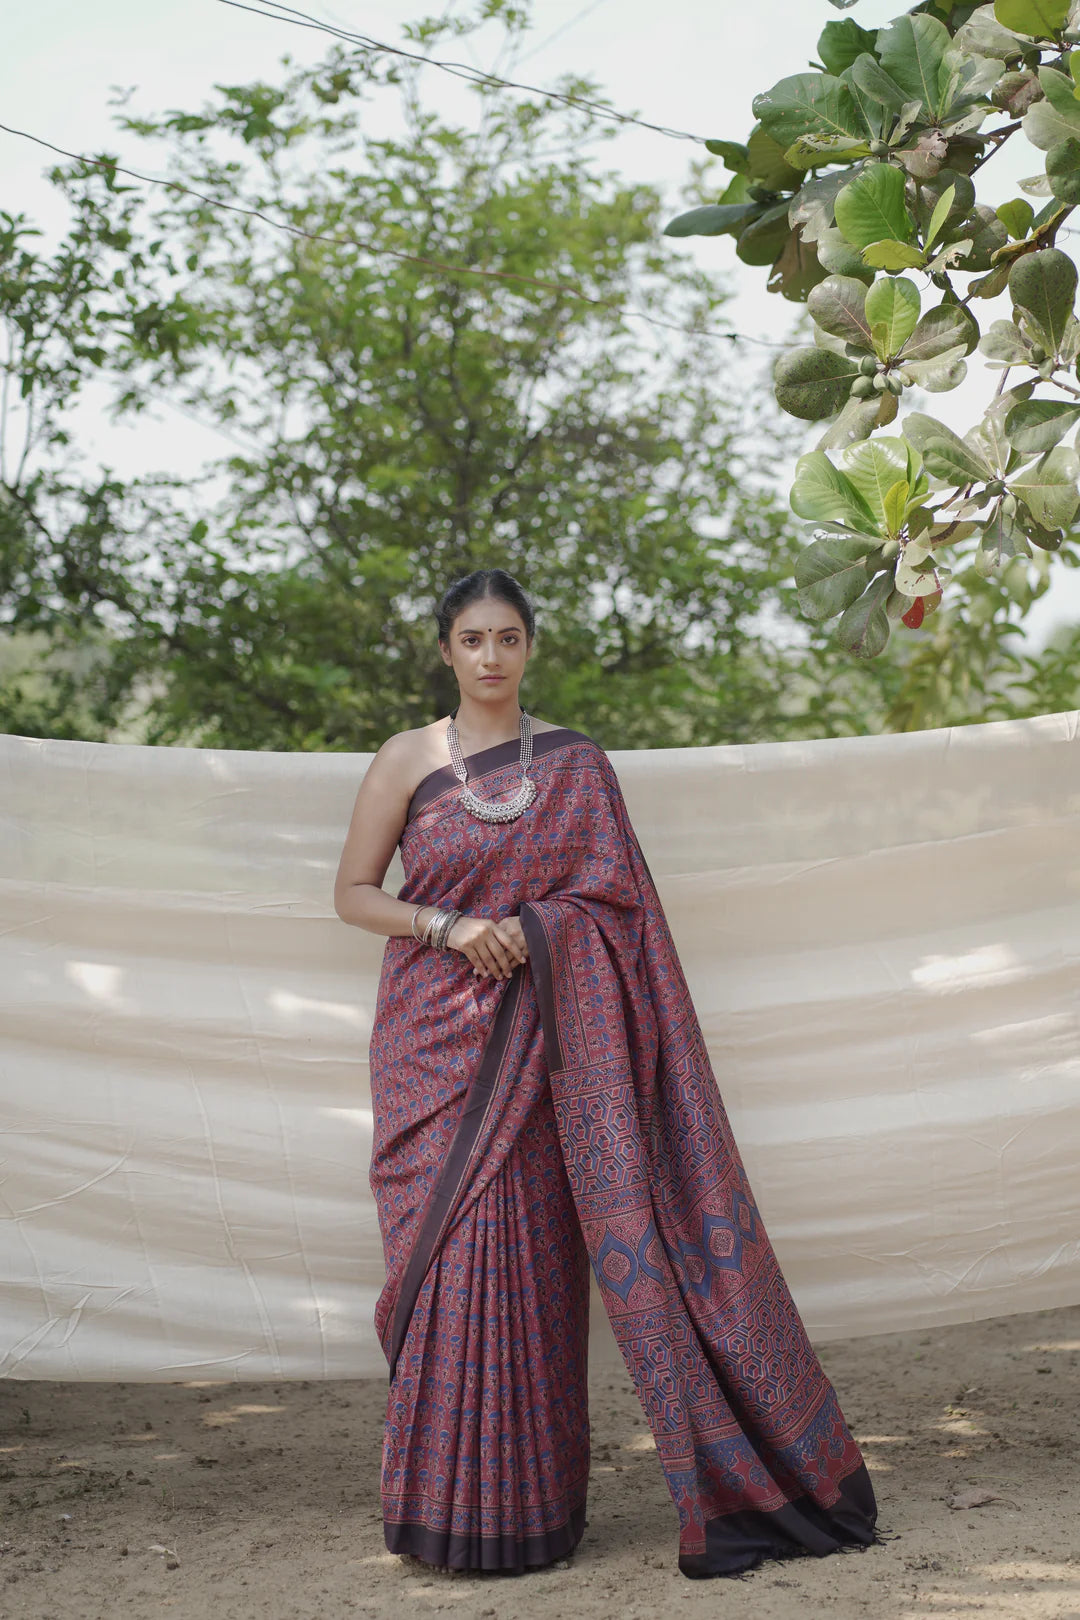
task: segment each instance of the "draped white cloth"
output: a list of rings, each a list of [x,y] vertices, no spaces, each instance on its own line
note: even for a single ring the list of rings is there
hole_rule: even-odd
[[[366,1053],[383,940],[339,921],[331,888],[355,793],[369,756],[153,748],[0,737],[0,1375],[23,1379],[334,1378],[386,1372],[371,1320],[383,1268],[367,1178],[371,1120]],[[640,841],[660,889],[759,1205],[811,1334],[822,1340],[1057,1306],[1080,1301],[1080,712],[885,737],[612,753]]]

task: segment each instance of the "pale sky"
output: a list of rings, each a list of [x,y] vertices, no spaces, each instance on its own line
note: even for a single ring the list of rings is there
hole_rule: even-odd
[[[131,108],[147,112],[200,106],[215,84],[275,77],[286,51],[300,62],[316,62],[332,44],[326,36],[231,8],[215,0],[38,0],[7,9],[0,74],[0,120],[74,151],[112,150],[145,173],[153,173],[151,148],[114,130],[107,103],[114,87],[137,87]],[[823,24],[841,14],[823,0],[757,0],[751,5],[686,0],[533,0],[533,34],[511,76],[544,87],[566,71],[584,72],[599,81],[619,109],[695,134],[743,139],[752,125],[751,97],[780,78],[805,68]],[[123,429],[79,416],[79,438],[124,474],[167,467],[183,471],[223,452],[222,440],[164,407],[155,415]],[[788,331],[800,308],[765,292],[766,271],[741,265],[730,238],[689,238],[678,249],[726,279],[734,297],[726,308],[735,329],[774,339]],[[63,211],[42,173],[52,159],[39,148],[0,131],[0,207],[56,229]],[[604,165],[661,186],[674,196],[698,147],[626,126],[600,152]],[[397,45],[403,23],[441,8],[438,0],[296,0],[311,15]],[[1032,642],[1038,646],[1055,619],[1080,617],[1080,572],[1054,562],[1051,589],[1028,617]],[[961,432],[977,420],[990,378],[977,354],[969,360],[969,379],[954,393],[929,397],[928,408]],[[995,176],[992,203],[1016,194],[1015,180],[1042,168],[1041,156],[1016,138],[986,172]],[[475,98],[447,74],[426,71],[426,98],[440,111],[465,118]],[[881,24],[905,9],[903,0],[862,0],[850,14],[866,27]],[[470,60],[468,43],[450,41],[437,54]],[[473,44],[476,66],[491,67],[491,57]],[[986,319],[1008,310],[982,306]],[[451,9],[465,9],[465,0],[450,0]]]

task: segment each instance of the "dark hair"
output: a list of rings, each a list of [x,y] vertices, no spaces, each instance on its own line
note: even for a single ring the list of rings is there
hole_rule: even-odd
[[[519,583],[506,570],[495,568],[476,570],[451,582],[435,609],[439,640],[445,642],[449,640],[452,624],[462,610],[473,602],[486,598],[504,601],[520,614],[529,640],[533,637],[535,630],[535,613],[531,601]]]

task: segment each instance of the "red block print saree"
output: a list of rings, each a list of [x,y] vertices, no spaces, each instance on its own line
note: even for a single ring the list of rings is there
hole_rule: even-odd
[[[652,1432],[679,1519],[679,1568],[690,1577],[737,1573],[769,1558],[874,1542],[875,1500],[866,1469],[782,1277],[735,1145],[670,931],[607,754],[582,733],[563,728],[534,734],[535,800],[516,821],[485,824],[463,809],[451,767],[432,772],[416,789],[400,844],[406,879],[398,897],[497,918],[520,915],[530,957],[507,981],[477,980],[465,955],[394,936],[387,941],[370,1049],[375,1135],[371,1174],[388,1270],[375,1321],[391,1368],[381,1479],[386,1546],[455,1568],[522,1570],[569,1553],[584,1531],[590,1449],[586,1380],[589,1263]],[[510,796],[520,783],[517,740],[471,755],[468,779],[489,800]]]

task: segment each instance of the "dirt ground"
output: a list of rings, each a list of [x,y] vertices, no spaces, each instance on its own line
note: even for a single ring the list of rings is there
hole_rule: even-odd
[[[377,1492],[384,1381],[235,1384],[187,1382],[164,1385],[0,1381],[0,1615],[16,1620],[175,1616],[177,1620],[336,1620],[342,1616],[409,1617],[439,1613],[475,1620],[650,1620],[667,1612],[728,1620],[943,1620],[979,1612],[1006,1620],[1080,1620],[1080,1522],[1076,1512],[1080,1393],[1080,1307],[951,1328],[824,1345],[820,1351],[872,1471],[888,1543],[865,1552],[769,1564],[739,1580],[690,1582],[677,1571],[675,1520],[648,1431],[609,1335],[597,1333],[592,1357],[594,1469],[586,1537],[567,1566],[520,1576],[441,1576],[408,1568],[383,1549]],[[949,1507],[962,1494],[987,1498],[980,1506]]]

